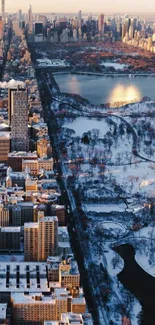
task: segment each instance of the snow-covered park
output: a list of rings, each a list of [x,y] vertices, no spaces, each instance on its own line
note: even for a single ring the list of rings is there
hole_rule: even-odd
[[[65,172],[66,183],[69,189],[76,195],[77,205],[81,214],[82,210],[81,220],[85,230],[84,239],[86,242],[86,258],[85,262],[88,269],[93,265],[98,268],[102,265],[107,271],[111,280],[111,284],[107,284],[108,290],[110,286],[115,290],[120,299],[123,299],[123,290],[115,285],[118,283],[117,276],[123,269],[124,265],[124,261],[112,248],[122,244],[131,244],[135,250],[135,259],[142,269],[155,278],[155,256],[154,252],[155,244],[155,232],[152,224],[155,218],[154,202],[155,192],[155,157],[154,153],[155,143],[155,126],[153,118],[149,115],[154,114],[155,103],[149,101],[135,104],[131,104],[126,107],[119,108],[108,113],[106,109],[97,108],[93,108],[86,105],[84,109],[74,111],[75,116],[71,117],[71,108],[68,108],[69,117],[67,117],[67,110],[65,110],[65,118],[62,119],[62,108],[59,116],[59,106],[57,102],[53,105],[61,131],[57,135],[59,139],[63,168]],[[138,325],[138,320],[137,316],[141,308],[139,302],[133,298],[132,315],[132,324]],[[108,294],[109,303],[117,305],[116,300]],[[120,325],[120,320],[119,315],[117,323],[113,312],[111,312],[111,319],[115,319],[115,324]],[[80,232],[80,223],[78,226]]]

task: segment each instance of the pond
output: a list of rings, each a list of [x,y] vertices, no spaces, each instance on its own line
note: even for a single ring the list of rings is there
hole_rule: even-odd
[[[142,311],[143,309],[140,325],[155,325],[155,278],[147,274],[136,262],[134,257],[136,252],[132,246],[128,244],[124,244],[114,248],[115,251],[123,258],[124,262],[124,269],[118,274],[118,278],[125,288],[129,290],[140,302],[142,306]]]

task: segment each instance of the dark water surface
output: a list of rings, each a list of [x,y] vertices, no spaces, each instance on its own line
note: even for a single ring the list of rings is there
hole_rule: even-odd
[[[129,290],[140,302],[142,306],[143,311],[140,324],[143,325],[155,325],[155,278],[147,274],[137,263],[134,258],[135,252],[134,248],[130,245],[126,244],[114,248],[114,249],[123,259],[125,263],[124,268],[118,275],[118,278],[125,288]]]

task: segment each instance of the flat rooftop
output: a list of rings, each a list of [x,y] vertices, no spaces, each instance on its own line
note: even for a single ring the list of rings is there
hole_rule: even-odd
[[[40,219],[40,222],[50,222],[57,221],[58,223],[58,218],[55,216],[45,216],[45,217]]]
[[[38,228],[38,222],[32,222],[28,223],[24,223],[24,229],[27,228]]]
[[[10,139],[11,138],[10,133],[11,132],[0,132],[0,139]]]
[[[48,320],[44,322],[44,325],[59,325],[60,323],[56,321],[52,320]],[[76,325],[76,324],[75,323],[75,325]]]
[[[12,292],[16,293],[31,292],[41,293],[42,292],[50,292],[50,290],[48,286],[47,273],[47,264],[45,263],[33,262],[19,262],[15,261],[17,262],[0,262],[0,292]]]
[[[9,232],[16,233],[20,233],[21,229],[20,227],[0,227],[0,231],[3,232],[8,232],[11,233]]]
[[[37,164],[38,163],[38,159],[32,160],[34,159],[29,160],[31,159],[23,159],[23,163],[25,164],[28,163],[32,163],[30,164],[34,163]]]
[[[55,299],[52,298],[52,296],[44,296],[40,293],[35,292],[32,294],[26,294],[26,295],[23,293],[12,293],[11,296],[15,304],[38,304],[43,303],[54,304],[56,303]]]
[[[17,158],[30,157],[37,158],[37,153],[35,152],[24,152],[18,151],[20,152],[12,152],[8,153],[8,158],[12,157]]]

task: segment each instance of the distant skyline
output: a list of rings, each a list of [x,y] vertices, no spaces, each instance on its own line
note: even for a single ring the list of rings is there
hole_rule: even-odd
[[[17,12],[20,8],[26,13],[31,3],[34,12],[41,12],[60,13],[58,12],[64,13],[74,13],[80,11],[93,13],[106,12],[138,12],[143,13],[150,12],[155,12],[155,4],[154,0],[146,1],[142,0],[138,0],[133,3],[133,1],[123,0],[115,0],[111,2],[108,0],[94,0],[96,1],[88,0],[84,0],[86,1],[80,0],[76,1],[70,0],[42,0],[44,1],[36,0],[23,0],[25,1],[17,0],[5,0],[6,12]]]

